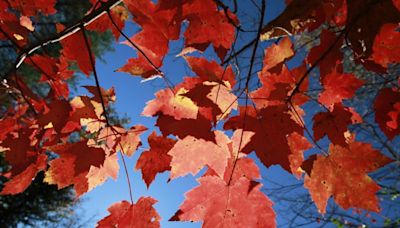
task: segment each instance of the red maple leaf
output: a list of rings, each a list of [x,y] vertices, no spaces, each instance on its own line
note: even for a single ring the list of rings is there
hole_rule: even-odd
[[[343,56],[342,52],[340,50],[343,40],[343,38],[336,35],[337,34],[328,30],[322,30],[320,37],[320,44],[317,46],[312,48],[309,53],[307,58],[307,62],[311,65],[315,65],[318,63],[319,68],[320,72],[320,78],[325,81],[324,77],[329,74],[336,70],[336,71],[341,68],[336,66],[342,62]],[[341,73],[340,69],[338,73]]]
[[[65,126],[70,116],[70,113],[72,110],[71,106],[69,102],[65,100],[60,100],[54,99],[46,108],[43,114],[42,115],[38,117],[38,122],[41,127],[48,127],[53,128],[57,131],[56,132],[60,133],[61,131]]]
[[[106,90],[102,88],[100,88],[100,91],[101,95],[100,95],[96,86],[82,86],[85,88],[94,96],[91,100],[101,103],[103,101],[106,106],[111,102],[114,102],[116,98],[115,96],[115,92],[114,87],[109,88],[111,89]]]
[[[216,143],[215,143],[201,139],[197,139],[191,136],[188,136],[178,141],[168,153],[168,154],[172,156],[171,165],[171,179],[186,175],[189,173],[195,175],[206,165],[215,171],[218,175],[222,177],[225,171],[227,165],[227,161],[230,156],[230,153],[226,146],[230,139],[223,133],[219,131],[215,132],[216,137],[215,139]]]
[[[229,86],[228,84],[227,87],[232,88],[235,86],[236,82],[235,76],[233,72],[232,67],[229,65],[226,69],[221,66],[216,62],[214,61],[210,61],[204,58],[200,58],[188,56],[185,56],[185,59],[192,70],[199,77],[204,81],[209,81],[218,82],[222,84],[229,82]]]
[[[159,73],[160,72],[156,69],[162,66],[162,61],[168,50],[168,44],[169,40],[174,40],[179,38],[180,28],[182,20],[181,13],[181,6],[176,5],[176,6],[167,9],[163,8],[163,1],[161,1],[157,4],[155,4],[151,1],[124,1],[130,12],[134,15],[133,20],[141,26],[142,30],[131,38],[131,40],[140,50],[137,58],[129,59],[127,64],[118,70],[119,71],[127,72],[133,75],[139,75],[145,78],[148,78]],[[124,42],[127,44],[131,46],[131,42]]]
[[[156,125],[160,127],[163,135],[173,134],[182,138],[188,135],[212,141],[214,141],[214,134],[210,131],[211,127],[210,120],[215,122],[227,116],[233,108],[235,108],[237,103],[235,95],[230,92],[230,88],[215,82],[203,81],[201,77],[186,77],[183,82],[179,84],[173,89],[167,88],[156,93],[156,99],[148,102],[142,114],[146,116],[158,116]],[[197,126],[196,131],[193,131],[193,125]],[[202,95],[206,96],[205,100]]]
[[[0,194],[17,194],[23,192],[30,184],[38,172],[46,168],[47,157],[42,150],[38,151],[37,146],[38,141],[35,137],[35,131],[31,129],[21,129],[18,131],[8,135],[0,143],[1,152],[5,152],[5,160],[11,165],[11,169],[8,171],[10,180],[6,182]]]
[[[183,138],[187,136],[192,136],[199,139],[204,139],[208,141],[215,141],[215,135],[212,130],[212,125],[209,119],[206,118],[199,114],[196,119],[182,119],[178,121],[172,117],[165,115],[160,115],[158,116],[156,124],[160,129],[164,136],[171,134],[180,137],[178,138]],[[193,131],[195,125],[196,131]]]
[[[369,144],[358,142],[351,142],[347,148],[331,144],[329,149],[330,155],[326,157],[317,154],[317,158],[314,162],[310,177],[306,175],[304,186],[309,189],[312,199],[315,202],[320,213],[325,213],[328,199],[333,196],[335,201],[343,208],[347,209],[351,207],[364,209],[376,212],[380,211],[378,200],[376,193],[380,188],[367,174],[393,161],[382,155]]]
[[[198,112],[211,121],[216,123],[220,120],[225,118],[230,114],[232,110],[237,109],[237,97],[232,93],[230,88],[215,82],[203,82],[202,84],[198,84],[193,88],[183,95],[192,100],[199,108]]]
[[[116,153],[114,152],[119,151],[129,156],[132,156],[139,146],[142,145],[140,138],[140,135],[148,129],[142,125],[136,125],[128,129],[116,126],[110,126],[104,127],[99,130],[94,129],[94,132],[99,132],[98,137],[100,140],[105,142],[106,149],[111,151],[111,153]]]
[[[129,156],[132,156],[133,154],[141,144],[141,141],[139,136],[147,130],[147,128],[142,125],[138,125],[132,127],[128,130],[120,134],[120,135],[116,140],[116,150],[118,150],[124,153]]]
[[[396,136],[400,134],[400,129],[398,120],[400,111],[399,105],[400,103],[400,92],[394,90],[389,88],[385,88],[379,91],[374,104],[375,114],[375,120],[378,124],[381,130],[385,133],[387,137],[391,140]]]
[[[296,132],[302,135],[303,128],[294,121],[287,107],[283,105],[279,106],[269,106],[257,111],[252,107],[240,107],[240,116],[231,117],[224,125],[224,129],[242,129],[246,131],[251,131],[255,133],[248,144],[242,151],[248,153],[255,151],[262,163],[268,167],[275,164],[279,164],[286,170],[290,171],[290,164],[288,156],[292,153],[288,144],[287,135]]]
[[[147,0],[143,1],[139,1],[125,0],[124,2],[133,16],[134,15],[136,16],[132,19],[144,29],[142,30],[158,28],[159,31],[161,31],[163,37],[174,40],[179,38],[181,23],[183,19],[180,15],[182,4],[186,4],[186,1],[179,2],[179,4],[173,1],[161,0],[156,4],[154,2]],[[169,7],[165,6],[170,3]]]
[[[116,153],[110,153],[105,150],[106,152],[104,163],[99,167],[92,165],[89,170],[88,174],[86,176],[88,184],[87,191],[89,191],[98,186],[102,184],[110,177],[114,179],[115,180],[117,180],[119,171],[118,157]]]
[[[112,22],[107,14],[103,14],[100,18],[97,19],[92,23],[87,26],[86,29],[99,32],[105,32],[111,28],[111,30],[114,36],[117,41],[121,35],[118,30],[112,23]],[[120,30],[124,30],[125,22],[128,18],[128,13],[125,7],[121,6],[117,6],[113,7],[110,11],[111,16],[114,21]]]
[[[72,99],[70,102],[72,109],[72,111],[68,120],[70,125],[70,130],[80,129],[82,121],[85,119],[89,119],[94,122],[98,122],[95,120],[100,120],[101,118],[101,114],[98,109],[99,105],[95,106],[96,102],[92,101],[90,97],[84,96],[80,96]]]
[[[326,105],[328,107],[332,108],[335,103],[341,103],[343,99],[348,99],[353,97],[357,89],[358,89],[365,83],[361,80],[356,78],[353,74],[339,73],[335,70],[330,73],[326,75],[322,78],[322,83],[324,91],[319,94],[318,101],[322,104]]]
[[[127,64],[120,68],[118,71],[127,72],[133,75],[140,75],[144,78],[148,78],[154,75],[159,74],[157,68],[161,67],[162,63],[164,57],[168,51],[168,39],[164,37],[160,30],[156,28],[148,28],[134,35],[130,40],[142,51],[138,51],[138,57],[136,58],[129,59]],[[124,43],[134,48],[129,41]]]
[[[291,152],[290,156],[289,157],[291,172],[299,179],[304,171],[302,170],[302,166],[304,159],[304,151],[308,150],[308,149],[312,148],[312,144],[308,141],[308,139],[301,135],[296,132],[294,132],[288,136],[288,142]]]
[[[54,93],[53,97],[61,97],[68,100],[69,94],[69,87],[67,81],[69,79],[72,77],[74,72],[68,69],[68,64],[67,59],[63,57],[57,58],[46,56],[36,54],[36,55],[28,58],[27,63],[31,65],[35,68],[42,74],[39,80],[41,82],[46,82],[50,85],[51,89],[50,93]]]
[[[20,46],[25,46],[28,42],[28,36],[31,31],[29,30],[25,27],[20,24],[20,21],[18,17],[12,13],[2,9],[7,9],[8,7],[7,3],[5,2],[1,2],[0,4],[4,4],[0,6],[1,7],[0,14],[1,19],[0,26],[1,30],[0,35],[0,39],[3,40],[10,40],[14,42]]]
[[[313,127],[314,135],[315,140],[318,140],[327,135],[330,141],[334,144],[340,145],[344,147],[347,145],[346,140],[345,134],[348,130],[348,125],[354,122],[354,116],[358,114],[348,108],[344,107],[341,103],[336,103],[334,106],[332,111],[324,112],[320,112],[316,114],[313,118],[314,123]]]
[[[260,172],[258,167],[255,163],[253,159],[247,158],[245,154],[241,152],[245,146],[249,143],[254,134],[253,132],[248,131],[236,130],[231,138],[231,141],[226,145],[220,145],[230,152],[230,156],[228,160],[227,166],[224,173],[223,178],[226,184],[235,183],[239,178],[245,177],[250,180],[258,179],[261,177]],[[212,175],[210,176],[218,176],[218,173],[211,169],[208,169],[206,173],[202,176]]]
[[[150,197],[140,197],[136,203],[137,204],[132,204],[126,201],[125,200],[114,204],[108,209],[110,215],[104,218],[97,223],[97,227],[101,228],[104,227],[137,227],[156,228],[160,227],[159,221],[160,217],[156,210],[152,207],[157,201]]]
[[[90,146],[87,140],[84,140],[79,142],[62,144],[47,148],[60,156],[60,157],[49,162],[50,167],[46,173],[45,181],[50,184],[57,184],[58,188],[63,188],[73,184],[78,197],[89,190],[89,181],[87,176],[92,166],[100,168],[104,164],[106,157],[106,153],[102,148]]]
[[[384,24],[381,28],[379,32],[376,36],[372,47],[373,53],[371,57],[377,63],[381,65],[386,68],[388,64],[400,62],[400,46],[398,42],[400,38],[400,32],[398,31],[399,27],[398,24]]]
[[[28,16],[35,16],[40,13],[45,14],[43,15],[54,14],[58,11],[53,7],[56,5],[56,0],[38,0],[34,2],[32,2],[28,0],[17,0],[13,1],[9,1],[10,7],[23,13],[23,15]]]
[[[85,40],[83,34],[84,31],[80,31],[73,34],[60,42],[63,47],[62,51],[62,55],[67,59],[70,61],[76,62],[78,65],[81,71],[88,76],[93,69],[92,68],[89,56],[88,48],[86,45]],[[93,61],[95,61],[94,58]]]
[[[305,75],[306,69],[305,65],[302,65],[294,69],[289,70],[286,65],[282,65],[281,69],[279,69],[279,73],[271,72],[265,68],[260,72],[258,76],[262,84],[262,86],[256,90],[255,90],[250,93],[250,97],[256,105],[256,106],[260,108],[269,106],[274,105],[279,105],[286,104],[286,100],[296,86],[299,79]],[[307,91],[308,85],[308,80],[305,80],[299,88],[300,92],[298,92],[294,95],[292,100],[292,104],[297,106],[304,104],[309,98],[302,94],[301,91]]]
[[[183,5],[183,17],[190,22],[184,34],[185,40],[185,48],[194,48],[200,51],[204,51],[211,43],[219,58],[223,60],[227,52],[233,43],[235,35],[235,28],[234,24],[238,24],[238,21],[235,15],[229,11],[226,13],[222,10],[218,11],[215,1],[211,0],[205,0],[201,1],[193,1],[187,4]],[[210,29],[211,26],[214,29]]]
[[[273,44],[269,47],[265,49],[265,55],[263,61],[263,71],[265,70],[269,70],[275,67],[279,64],[289,59],[294,55],[293,46],[292,42],[291,41],[288,37],[283,38],[278,44]]]
[[[186,199],[180,208],[169,221],[191,221],[193,222],[204,221],[203,227],[263,227],[275,227],[275,214],[272,208],[272,203],[260,190],[262,184],[248,180],[245,176],[239,179],[231,185],[227,185],[223,180],[216,176],[205,176],[196,180],[201,184],[192,190],[186,193]]]
[[[184,87],[179,89],[175,89],[175,93],[169,89],[165,89],[160,91],[156,93],[156,99],[148,102],[145,108],[142,113],[142,115],[147,116],[152,116],[156,115],[160,113],[174,117],[177,120],[184,119],[196,119],[198,112],[198,107],[188,98],[184,95],[187,91]]]
[[[166,138],[162,136],[157,136],[156,132],[152,132],[152,134],[148,137],[148,141],[150,146],[150,150],[144,151],[140,156],[136,164],[136,169],[141,169],[142,173],[142,177],[148,188],[152,182],[157,174],[171,169],[170,165],[172,157],[167,152],[175,145],[176,141],[172,139]]]
[[[361,59],[369,59],[372,53],[372,49],[376,36],[384,25],[390,23],[397,24],[400,20],[400,14],[394,5],[392,1],[356,0],[352,1],[347,1],[348,5],[348,15],[346,25],[348,32],[346,33],[346,37],[351,44],[351,47],[355,54],[355,56]],[[373,23],[371,23],[371,18],[374,18]],[[364,12],[366,13],[359,13]]]

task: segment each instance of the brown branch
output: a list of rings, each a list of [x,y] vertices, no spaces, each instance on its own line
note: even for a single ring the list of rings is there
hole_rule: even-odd
[[[102,116],[103,115],[104,115],[107,125],[110,125],[109,122],[108,116],[106,110],[104,99],[102,95],[101,89],[97,72],[95,66],[93,53],[92,52],[89,43],[88,38],[85,31],[84,27],[82,27],[82,33],[84,38],[85,44],[87,48],[90,61],[92,67],[96,85],[97,91],[99,94],[100,99],[103,110]]]
[[[152,61],[141,48],[137,45],[121,30],[112,17],[110,11],[107,11],[108,16],[113,25],[117,30],[139,53],[143,55],[146,60],[161,77],[162,75],[162,77],[169,88],[172,92],[174,94],[175,94],[174,87],[173,83],[165,77],[165,75],[160,69],[160,68],[155,65]]]
[[[252,67],[253,69],[256,54],[258,45],[260,40],[259,38],[261,35],[262,27],[264,19],[265,13],[265,0],[262,0],[261,13],[261,17],[259,25],[255,43],[252,54],[250,62],[250,67],[248,73],[248,74],[245,85],[245,90],[248,90],[248,86],[250,81],[252,71]]]
[[[18,90],[19,90],[22,97],[25,102],[26,103],[27,103],[29,107],[32,111],[35,114],[33,115],[38,115],[38,114],[35,109],[31,102],[29,101],[24,92],[20,84],[19,85],[19,81],[16,71],[14,74],[14,79]]]
[[[4,78],[8,75],[17,70],[27,57],[39,49],[53,43],[56,43],[72,35],[91,23],[110,9],[119,4],[123,0],[110,0],[103,3],[100,7],[96,9],[92,12],[85,16],[75,24],[64,29],[64,30],[49,37],[36,44],[29,45],[28,47],[23,48],[16,59],[13,69],[7,74],[1,77]],[[11,38],[10,41],[14,41]]]
[[[315,62],[305,73],[297,83],[295,88],[290,95],[286,101],[290,101],[297,92],[298,92],[301,85],[310,72],[317,66],[318,66],[320,62],[324,59],[335,46],[342,36],[346,37],[348,32],[352,29],[358,20],[362,17],[366,15],[365,12],[376,3],[379,3],[379,1],[373,1],[366,5],[364,9],[359,12],[348,24],[347,22],[346,28],[340,31],[340,33],[335,40],[330,46]]]
[[[227,63],[234,58],[247,49],[253,45],[259,38],[259,36],[257,36],[257,37],[245,45],[236,52],[231,55],[225,60],[220,64],[223,65]]]
[[[216,96],[214,104],[215,103],[217,104],[219,94],[222,83],[223,85],[223,80],[227,69],[229,65],[227,65],[229,64],[225,65],[223,72],[219,80],[219,82]],[[230,55],[233,54],[235,45],[236,45],[240,30],[236,30],[235,38],[231,49],[230,51]],[[230,108],[227,108],[227,109],[222,112],[224,113]]]
[[[84,25],[82,25],[81,29],[84,37],[85,45],[87,48],[90,61],[92,67],[96,85],[97,91],[99,94],[100,99],[103,111],[103,114],[105,118],[107,126],[110,127],[114,134],[118,133],[114,127],[110,124],[108,117],[104,100],[101,90],[99,79],[95,66],[94,60],[94,56],[91,50],[88,39],[84,27]],[[130,179],[127,168],[124,156],[124,151],[121,152],[121,155],[123,163],[123,164],[127,179],[131,203],[133,204],[133,198],[131,184]],[[122,151],[123,149],[123,148],[120,142],[118,142],[118,143],[121,148]]]
[[[234,6],[234,8],[232,12],[235,13],[237,12],[238,8],[237,0],[233,0]]]
[[[244,32],[246,31],[242,29],[239,23],[238,25],[232,18],[229,14],[229,7],[225,5],[222,1],[218,0],[214,0],[214,1],[217,5],[218,6],[222,8],[224,12],[225,16],[228,20],[229,23],[235,27],[240,31]],[[234,6],[237,7],[237,5]]]
[[[266,5],[265,0],[262,0],[262,8],[260,22],[259,24],[257,37],[250,62],[250,66],[246,82],[245,87],[242,92],[238,97],[240,97],[243,92],[246,92],[246,98],[248,98],[248,92],[247,94],[248,89],[248,85],[250,81],[251,76],[252,68],[254,64],[255,57],[259,41],[258,37],[260,36],[262,28],[262,26],[265,14],[265,9]],[[242,129],[238,150],[240,150],[242,142],[243,136],[243,134],[245,130],[245,126],[247,113],[247,109],[248,99],[246,99],[245,102],[245,111]],[[231,174],[228,182],[228,186],[230,185],[237,163],[239,156],[239,152],[241,151],[238,151],[235,157],[235,158]]]
[[[321,61],[325,59],[325,58],[333,49],[345,33],[344,30],[336,37],[336,38],[334,42],[330,45],[328,49],[322,53],[322,54],[314,63],[311,67],[307,69],[307,70],[296,84],[296,86],[288,97],[286,101],[287,102],[291,101],[291,100],[296,93],[299,92],[300,86],[311,72],[312,71],[318,66]]]
[[[108,16],[113,25],[122,36],[138,51],[143,55],[148,62],[154,69],[158,73],[161,75],[163,75],[163,73],[152,61],[144,52],[144,51],[129,38],[118,26],[112,17],[111,13],[108,10],[107,12]]]
[[[19,91],[22,97],[25,102],[26,103],[27,103],[29,107],[33,112],[36,116],[38,114],[33,106],[29,101],[24,92],[20,84],[19,85],[19,81],[18,77],[17,72],[14,72],[14,78],[17,88]],[[13,38],[9,36],[9,34],[4,31],[0,25],[0,32],[8,39],[12,42],[15,47],[20,50],[21,48],[17,42],[12,39]],[[6,80],[4,77],[2,80]]]

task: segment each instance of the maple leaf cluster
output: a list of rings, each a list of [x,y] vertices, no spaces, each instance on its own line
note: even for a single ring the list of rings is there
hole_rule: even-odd
[[[263,52],[262,65],[257,73],[260,86],[252,90],[249,85],[253,71],[251,66],[245,81],[245,89],[238,70],[224,60],[236,54],[232,49],[241,25],[238,17],[221,1],[207,0],[154,1],[148,0],[99,1],[91,0],[92,8],[81,21],[70,27],[57,24],[57,34],[41,46],[58,41],[61,48],[57,56],[35,51],[40,48],[31,42],[36,17],[56,14],[56,1],[46,0],[28,4],[24,0],[12,1],[0,1],[0,40],[11,42],[19,51],[16,66],[2,85],[17,92],[15,105],[5,112],[0,121],[0,148],[11,168],[8,172],[0,174],[9,178],[0,194],[18,194],[26,189],[38,172],[45,171],[45,182],[62,188],[73,185],[78,197],[105,182],[109,178],[117,178],[119,167],[117,153],[121,153],[123,158],[134,154],[141,144],[140,135],[148,129],[140,124],[127,128],[111,124],[106,110],[115,100],[115,90],[101,88],[87,31],[103,32],[110,29],[117,41],[122,36],[127,39],[124,43],[137,51],[137,55],[117,70],[147,79],[160,76],[168,85],[154,94],[155,98],[146,104],[142,115],[155,118],[159,133],[155,131],[148,136],[149,149],[141,153],[136,165],[148,188],[159,173],[169,171],[171,180],[188,175],[198,176],[198,186],[186,193],[186,198],[170,221],[202,221],[204,227],[276,227],[275,214],[272,202],[261,189],[259,165],[269,166],[278,165],[298,178],[302,179],[320,213],[325,213],[329,197],[344,209],[354,208],[380,212],[379,201],[376,194],[380,187],[368,174],[392,162],[393,158],[388,157],[368,142],[361,140],[351,126],[363,124],[366,118],[347,102],[356,96],[357,91],[363,88],[368,80],[346,70],[342,46],[347,45],[354,57],[353,61],[373,72],[386,75],[399,61],[398,30],[400,18],[398,1],[292,0],[277,18],[264,25],[262,19],[254,43],[254,55],[261,41],[275,39]],[[98,227],[159,227],[160,217],[153,206],[157,201],[150,197],[141,197],[136,203],[125,201],[117,202],[109,208],[110,215],[98,222]],[[395,80],[378,90],[371,107],[380,130],[389,140],[394,140],[400,133],[400,101],[399,80]],[[164,60],[169,51],[169,42],[184,39],[182,50],[176,58],[183,58],[195,76],[186,76],[176,85],[172,86],[161,69]],[[91,96],[76,96],[71,98],[67,81],[75,74],[70,65],[76,65],[83,74],[93,75],[97,86],[84,86]],[[50,90],[45,96],[38,95],[22,80],[17,69],[22,64],[30,65],[42,74],[38,83],[48,83]],[[318,32],[319,42],[313,45],[298,66],[291,68],[288,63],[296,56],[295,37],[300,34]],[[130,18],[141,30],[129,38],[122,30]],[[210,46],[215,53],[216,59],[206,58],[203,54]],[[311,103],[320,107],[317,113],[304,107]],[[260,164],[247,155],[253,152],[259,158]],[[311,96],[309,92],[319,87],[317,97]],[[319,69],[318,77],[310,77],[315,68]],[[327,150],[321,149],[320,142],[328,142]],[[306,124],[305,115],[312,115],[311,122]],[[305,151],[315,151],[306,158]],[[250,64],[254,64],[255,55],[250,58]],[[377,19],[370,24],[370,18]]]

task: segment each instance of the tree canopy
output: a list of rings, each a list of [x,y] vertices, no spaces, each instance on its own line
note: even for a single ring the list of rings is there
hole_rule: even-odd
[[[77,216],[77,210],[80,208],[82,201],[75,199],[74,192],[72,186],[62,189],[57,189],[57,187],[43,182],[44,172],[39,172],[30,186],[24,191],[18,194],[12,195],[0,195],[0,221],[1,227],[34,226],[44,226],[49,227],[55,225],[82,225],[87,222]],[[74,23],[82,18],[91,5],[88,1],[72,0],[68,1],[58,1],[55,7],[58,11],[50,17],[43,15],[37,15],[35,18],[35,29],[30,41],[40,42],[42,38],[48,36],[49,33],[56,33],[56,23],[67,25]],[[47,83],[38,83],[41,74],[31,66],[23,65],[18,70],[20,76],[24,81],[35,93],[42,94],[47,94],[49,87]],[[10,43],[3,39],[0,44],[0,71],[1,75],[8,79],[10,75],[5,74],[13,67],[12,65],[17,54],[15,47]],[[113,39],[112,32],[101,33],[97,32],[91,32],[90,35],[92,42],[92,46],[97,57],[100,57],[105,51],[110,49]],[[0,97],[0,112],[2,117],[7,109],[16,104],[13,97],[1,90]],[[5,174],[11,168],[4,159],[4,153],[0,153],[0,173]],[[74,77],[66,81],[73,92],[76,89],[81,77]],[[8,179],[5,175],[0,175],[0,192]],[[52,49],[46,48],[46,53],[56,54],[57,52]]]
[[[248,2],[211,0],[127,0],[89,1],[91,5],[79,20],[70,24],[55,23],[53,32],[37,39],[35,32],[41,17],[50,18],[60,10],[58,0],[43,0],[28,5],[25,0],[0,1],[0,40],[13,49],[12,60],[2,78],[2,92],[13,103],[6,110],[2,110],[0,148],[12,169],[1,175],[9,178],[0,194],[17,194],[25,191],[39,172],[45,172],[44,181],[61,189],[72,185],[78,198],[110,178],[116,178],[119,172],[118,153],[122,159],[130,193],[135,190],[130,185],[129,172],[134,167],[127,167],[125,161],[136,152],[141,144],[141,135],[150,128],[156,129],[148,137],[150,149],[141,152],[135,168],[141,171],[144,182],[149,187],[159,173],[169,171],[171,181],[190,174],[197,177],[199,185],[186,193],[184,201],[169,220],[199,222],[205,227],[273,227],[277,226],[273,198],[263,190],[259,166],[278,166],[298,178],[319,214],[307,218],[317,223],[325,220],[330,212],[329,203],[346,210],[351,209],[372,219],[351,222],[369,223],[394,225],[398,218],[385,212],[384,201],[398,201],[400,95],[399,44],[400,1],[393,0],[286,0],[284,10],[273,19],[268,14],[266,0]],[[115,39],[133,48],[138,54],[117,70],[148,80],[163,80],[165,87],[154,94],[154,99],[147,102],[141,115],[156,119],[155,127],[139,123],[127,128],[113,121],[108,109],[116,99],[114,88],[101,88],[102,73],[97,71],[92,32],[111,31]],[[160,217],[153,205],[158,201],[150,196],[142,196],[135,203],[131,193],[130,198],[109,206],[109,215],[97,223],[99,227],[159,227]],[[166,72],[165,60],[171,51],[170,44],[181,40],[177,58],[183,58],[193,76],[182,76],[176,84]],[[94,85],[84,86],[91,95],[71,95],[68,82],[77,70],[94,79]],[[46,90],[39,93],[26,81],[33,78],[22,67],[29,67],[39,75],[34,81],[48,85]],[[130,38],[124,31],[125,25],[132,22],[140,29]]]

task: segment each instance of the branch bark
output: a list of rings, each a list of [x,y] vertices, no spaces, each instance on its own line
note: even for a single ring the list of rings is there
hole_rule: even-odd
[[[83,18],[73,25],[66,28],[64,30],[49,37],[36,44],[33,44],[23,48],[16,59],[13,69],[5,75],[0,78],[3,79],[10,75],[19,68],[26,58],[37,50],[50,44],[58,42],[72,35],[80,30],[84,27],[90,24],[99,17],[106,13],[107,11],[111,9],[115,6],[122,2],[122,0],[111,0],[102,3],[100,7],[94,10]]]

